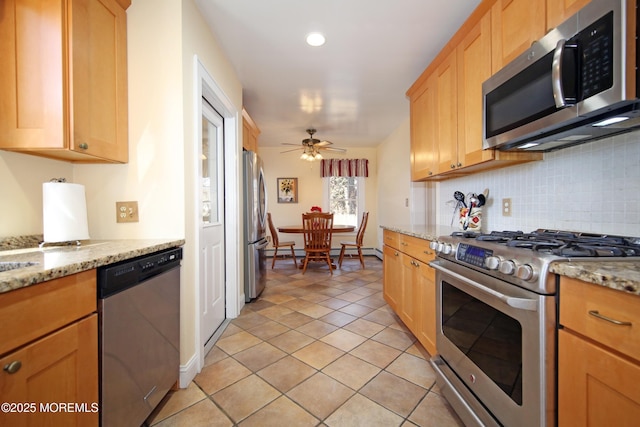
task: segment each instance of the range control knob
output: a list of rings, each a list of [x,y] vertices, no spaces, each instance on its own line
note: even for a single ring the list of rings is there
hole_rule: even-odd
[[[438,243],[437,241],[430,241],[429,246],[430,249],[435,250],[436,250]]]
[[[497,270],[500,264],[501,259],[497,256],[490,256],[485,259],[485,263],[486,267],[490,270]]]
[[[514,261],[512,260],[508,260],[500,263],[499,270],[502,273],[508,275],[512,275],[514,274],[516,270],[516,266]]]
[[[524,264],[524,265],[519,266],[516,273],[516,276],[521,279],[527,281],[531,281],[535,279],[537,275],[536,274],[533,268],[533,267],[528,264]]]
[[[453,249],[452,245],[450,244],[445,243],[443,246],[442,251],[443,254],[448,255],[452,253]]]

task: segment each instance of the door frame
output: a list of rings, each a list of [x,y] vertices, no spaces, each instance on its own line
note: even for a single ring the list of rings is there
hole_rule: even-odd
[[[237,317],[241,308],[240,303],[240,297],[244,297],[244,291],[240,292],[239,286],[241,275],[240,248],[238,244],[241,240],[240,229],[240,182],[239,171],[242,170],[238,154],[239,146],[238,142],[240,118],[240,113],[207,71],[196,55],[194,55],[195,90],[194,121],[195,130],[201,128],[202,106],[202,100],[203,96],[222,116],[224,120],[224,178],[225,200],[224,216],[225,238],[225,317],[228,319]],[[194,293],[196,310],[194,310],[197,369],[199,373],[204,365],[205,349],[200,337],[201,326],[200,321],[200,258],[196,257],[195,279],[196,289]],[[196,241],[192,248],[200,248],[199,235],[199,219],[200,209],[196,208],[191,222],[195,228],[194,233]],[[201,135],[201,129],[195,135],[192,173],[197,170],[198,155]],[[197,186],[190,190],[197,193]]]

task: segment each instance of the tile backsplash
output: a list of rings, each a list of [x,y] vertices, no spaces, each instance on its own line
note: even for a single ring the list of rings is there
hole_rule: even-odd
[[[490,190],[488,203],[483,210],[483,222],[482,231],[505,230],[516,230],[529,231],[539,228],[555,229],[634,236],[640,236],[640,132],[634,132],[550,153],[545,153],[544,160],[441,182],[435,187],[437,206],[436,225],[449,225],[453,214],[453,192],[458,190],[464,193],[481,192],[486,188]],[[512,202],[512,216],[503,216],[501,210],[502,198],[510,198]]]

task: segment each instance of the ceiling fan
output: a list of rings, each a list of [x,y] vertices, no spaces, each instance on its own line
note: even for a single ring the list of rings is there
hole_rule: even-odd
[[[346,152],[346,149],[333,147],[329,147],[333,142],[318,139],[313,137],[314,133],[316,133],[316,129],[308,129],[305,131],[309,134],[309,138],[302,139],[301,145],[289,143],[283,143],[283,145],[294,145],[299,147],[294,149],[283,151],[282,154],[300,149],[304,150],[301,156],[301,159],[310,161],[323,159],[320,153],[321,150],[340,152]]]

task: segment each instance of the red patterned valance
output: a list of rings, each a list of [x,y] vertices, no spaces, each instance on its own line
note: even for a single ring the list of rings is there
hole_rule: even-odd
[[[355,176],[364,177],[368,177],[368,159],[321,159],[321,177],[338,176],[342,176],[351,177]]]

